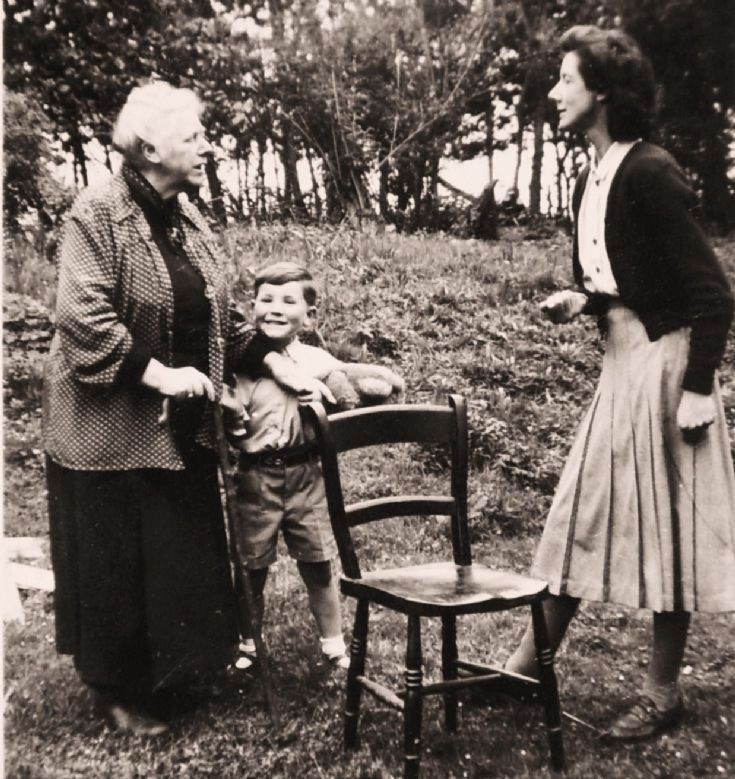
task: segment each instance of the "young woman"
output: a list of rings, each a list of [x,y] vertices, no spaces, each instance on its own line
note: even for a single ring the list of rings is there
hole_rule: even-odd
[[[541,305],[548,317],[559,324],[587,312],[598,316],[607,340],[598,389],[572,445],[534,562],[533,573],[549,581],[553,595],[545,604],[552,644],[559,645],[581,599],[615,603],[653,610],[653,644],[649,668],[638,697],[607,731],[610,739],[635,740],[650,737],[679,722],[683,709],[678,677],[692,611],[719,612],[735,610],[735,482],[728,435],[716,377],[732,317],[733,301],[725,275],[694,217],[695,198],[679,167],[666,151],[646,141],[654,116],[655,88],[651,67],[633,40],[622,32],[575,26],[563,36],[560,78],[550,93],[558,108],[561,129],[583,131],[593,147],[593,162],[577,180],[572,203],[575,221],[573,268],[579,290],[555,293]],[[535,666],[532,636],[528,631],[507,664],[507,669],[534,676]]]

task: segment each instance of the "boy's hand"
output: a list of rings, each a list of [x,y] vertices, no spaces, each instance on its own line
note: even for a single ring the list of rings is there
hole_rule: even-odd
[[[321,381],[299,370],[291,359],[285,355],[277,352],[269,352],[264,360],[264,364],[273,377],[281,386],[297,395],[300,402],[306,403],[325,400],[333,404],[337,402],[327,386]]]
[[[332,404],[336,404],[336,399],[326,384],[316,378],[305,377],[301,389],[295,390],[300,403],[304,404],[312,402],[319,402],[326,401]]]
[[[540,305],[542,312],[553,322],[557,324],[569,322],[582,312],[587,302],[587,296],[583,293],[571,290],[564,290],[553,294],[544,300]]]

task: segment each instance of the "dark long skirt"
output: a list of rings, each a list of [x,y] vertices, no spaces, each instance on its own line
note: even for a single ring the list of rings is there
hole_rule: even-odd
[[[142,693],[184,683],[230,662],[236,638],[235,602],[233,596],[214,455],[198,446],[183,472],[149,469],[110,472],[69,470],[47,459],[51,548],[56,584],[55,602],[57,650],[72,655],[82,680],[95,688],[118,688]]]

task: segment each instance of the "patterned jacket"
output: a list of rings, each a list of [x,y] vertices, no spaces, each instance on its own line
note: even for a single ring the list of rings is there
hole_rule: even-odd
[[[82,192],[70,212],[61,249],[55,332],[47,365],[44,398],[44,444],[51,459],[66,467],[82,470],[124,470],[140,468],[183,469],[183,464],[167,426],[158,422],[162,407],[162,396],[136,382],[121,381],[121,368],[135,343],[164,364],[171,365],[174,302],[169,274],[140,207],[136,204],[125,181],[118,173],[102,186]],[[221,250],[197,209],[181,196],[186,254],[204,279],[211,310],[208,349],[210,376],[219,397],[225,370],[225,357],[234,364],[252,337],[253,330],[231,305]],[[209,413],[196,437],[200,443],[212,446],[213,424]]]

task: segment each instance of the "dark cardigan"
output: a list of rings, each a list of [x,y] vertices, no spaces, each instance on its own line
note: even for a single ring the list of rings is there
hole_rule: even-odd
[[[638,314],[652,342],[674,329],[687,326],[691,328],[688,362],[681,388],[703,394],[711,393],[714,374],[722,359],[733,312],[733,299],[727,278],[694,216],[697,200],[682,171],[672,157],[660,147],[641,141],[633,147],[623,160],[612,181],[605,218],[605,243],[621,302]],[[585,168],[577,179],[572,202],[575,225],[573,252],[573,269],[576,283],[584,292],[582,270],[579,260],[577,221],[581,202],[589,174],[589,168]],[[610,300],[607,296],[586,293],[590,298],[585,312],[603,315]]]

